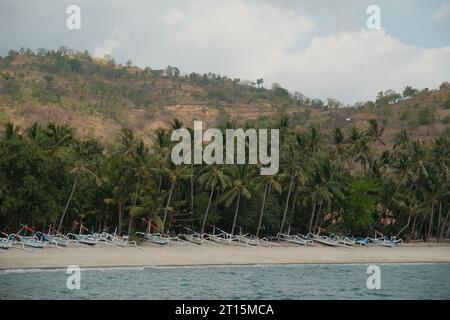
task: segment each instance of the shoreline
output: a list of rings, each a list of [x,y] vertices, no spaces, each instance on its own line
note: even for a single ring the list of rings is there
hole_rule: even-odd
[[[230,264],[208,264],[186,265],[132,265],[110,266],[105,265],[80,267],[81,269],[88,270],[96,270],[107,269],[111,270],[130,269],[157,268],[184,268],[188,269],[192,268],[237,267],[255,267],[278,266],[287,266],[310,265],[361,265],[374,264],[376,263],[382,265],[427,265],[446,264],[450,264],[450,261],[424,262],[374,262],[351,262],[347,263],[341,262],[332,262],[316,263],[312,262],[296,263],[252,263]],[[0,266],[0,272],[9,271],[12,273],[15,271],[34,272],[49,271],[47,272],[56,271],[61,271],[66,270],[66,267],[25,267],[1,268]]]
[[[335,264],[404,263],[408,264],[419,263],[450,263],[450,243],[414,243],[394,248],[376,247],[333,248],[320,246],[310,246],[304,247],[296,246],[258,247],[198,245],[170,245],[161,247],[147,244],[137,248],[131,247],[116,247],[99,244],[93,247],[79,246],[72,245],[66,248],[51,248],[22,250],[13,248],[0,251],[0,270],[35,269],[47,270],[52,269],[64,269],[71,265],[77,265],[83,268],[122,268],[145,267],[191,267],[234,266],[308,264]]]

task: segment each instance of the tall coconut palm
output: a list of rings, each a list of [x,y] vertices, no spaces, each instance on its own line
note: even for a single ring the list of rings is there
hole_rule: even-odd
[[[133,153],[132,161],[133,160],[132,166],[135,173],[136,180],[136,189],[133,201],[132,210],[136,207],[137,200],[139,196],[141,184],[143,179],[149,176],[149,171],[147,167],[148,155],[148,150],[145,146],[142,140],[139,140],[135,146],[135,150]],[[132,228],[133,220],[133,216],[130,209],[130,214],[129,221],[128,230],[127,234],[130,235]]]
[[[307,181],[305,168],[309,160],[308,158],[307,149],[311,150],[311,144],[307,138],[301,134],[297,134],[294,142],[286,144],[282,151],[283,158],[282,159],[282,165],[288,170],[279,176],[284,177],[289,180],[287,196],[279,233],[283,233],[285,223],[290,201],[291,194],[296,182],[300,183],[302,185]],[[317,133],[310,134],[317,140]],[[316,149],[315,145],[312,149]],[[314,128],[313,132],[315,132]]]
[[[222,166],[215,165],[211,165],[205,167],[198,179],[199,184],[206,190],[210,192],[209,197],[208,204],[205,211],[202,222],[201,230],[201,234],[203,234],[205,229],[207,219],[215,188],[219,187],[223,190],[230,185],[230,177],[225,174]]]
[[[334,199],[344,199],[344,186],[340,179],[336,177],[336,172],[332,165],[329,161],[322,161],[317,165],[315,170],[310,173],[309,185],[305,187],[307,196],[303,200],[304,204],[310,203],[313,209],[309,224],[308,233],[311,233],[314,219],[316,214],[319,216],[316,217],[317,222],[320,215],[322,206],[325,205],[330,208]],[[319,212],[316,213],[317,205],[319,205]]]
[[[45,134],[47,138],[47,144],[49,148],[51,153],[54,155],[59,149],[63,147],[68,147],[72,143],[74,139],[73,130],[69,126],[65,125],[59,126],[54,123],[49,123],[45,131]]]
[[[236,207],[231,230],[231,234],[234,234],[240,204],[241,196],[247,199],[251,199],[251,186],[253,175],[254,177],[255,171],[248,165],[237,165],[233,167],[227,167],[226,170],[227,174],[231,177],[232,181],[231,187],[221,198],[221,202],[222,200],[227,208],[236,200]]]
[[[73,169],[68,173],[70,174],[74,174],[75,176],[74,182],[73,182],[71,190],[63,211],[58,227],[57,231],[60,232],[63,223],[66,216],[66,214],[71,202],[77,186],[79,179],[82,174],[86,174],[91,175],[94,179],[98,179],[98,177],[89,169],[87,167],[81,160],[77,160],[74,165]]]
[[[164,212],[164,215],[162,223],[162,228],[163,234],[165,231],[165,224],[167,219],[167,215],[172,197],[175,185],[179,182],[188,178],[192,175],[188,172],[189,167],[178,165],[171,169],[167,168],[166,167],[165,171],[169,178],[170,184],[170,188],[168,193],[167,200]]]
[[[281,193],[282,189],[281,185],[277,180],[277,175],[269,175],[265,176],[259,176],[255,178],[254,177],[255,185],[255,190],[260,190],[264,189],[263,194],[263,200],[261,206],[260,213],[257,227],[256,236],[258,239],[263,217],[265,208],[266,198],[271,190],[273,189],[277,191],[279,193]]]

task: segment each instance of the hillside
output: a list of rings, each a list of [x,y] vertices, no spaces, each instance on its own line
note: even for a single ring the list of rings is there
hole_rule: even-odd
[[[59,124],[71,124],[80,138],[93,137],[107,143],[114,139],[121,128],[128,127],[150,144],[153,130],[159,127],[167,127],[173,118],[178,118],[191,127],[193,119],[202,120],[210,127],[224,125],[228,119],[243,124],[248,123],[264,127],[274,127],[283,113],[289,114],[292,125],[302,127],[314,122],[322,124],[325,131],[335,127],[347,128],[352,126],[365,127],[369,119],[379,119],[385,128],[384,136],[388,142],[400,129],[408,129],[412,139],[427,140],[436,136],[439,132],[450,131],[450,88],[443,84],[439,90],[417,90],[406,99],[395,94],[392,100],[361,103],[351,107],[331,107],[334,100],[323,102],[318,99],[309,99],[299,93],[291,93],[277,85],[267,89],[256,83],[209,74],[197,74],[181,75],[178,69],[170,66],[163,70],[143,69],[133,66],[131,62],[124,66],[116,63],[113,59],[94,59],[86,53],[74,52],[66,49],[58,51],[40,51],[34,54],[31,50],[11,51],[6,57],[0,57],[0,123],[13,122],[21,127],[26,127],[35,122],[42,123],[55,122]]]

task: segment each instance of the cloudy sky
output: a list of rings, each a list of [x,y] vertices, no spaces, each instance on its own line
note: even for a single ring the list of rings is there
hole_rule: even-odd
[[[326,0],[318,1],[284,0],[273,1],[267,0],[138,0],[130,1],[108,0],[69,0],[0,0],[0,54],[4,55],[12,48],[28,47],[33,49],[67,47],[88,51],[97,56],[111,55],[122,64],[129,59],[141,67],[162,68],[168,65],[178,66],[183,73],[198,72],[212,72],[252,80],[263,78],[267,87],[276,82],[292,91],[297,90],[309,96],[322,98],[333,97],[347,103],[374,98],[378,91],[391,88],[399,91],[405,86],[437,88],[442,81],[450,81],[450,0]],[[81,30],[66,29],[66,9],[73,3],[81,8]],[[381,10],[381,30],[367,30],[367,6],[377,4]]]

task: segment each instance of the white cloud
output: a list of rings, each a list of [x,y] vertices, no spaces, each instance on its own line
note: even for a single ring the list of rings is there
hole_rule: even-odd
[[[56,13],[65,11],[64,4],[55,5],[51,0],[25,6],[21,1],[0,1],[0,49],[4,51],[22,46],[56,48],[62,45],[76,44],[75,49],[88,50],[96,56],[113,55],[116,60],[122,62],[132,58],[134,64],[144,67],[161,68],[170,64],[179,67],[183,73],[198,72],[212,72],[245,79],[264,78],[267,87],[275,81],[291,90],[298,90],[311,97],[335,97],[347,103],[365,99],[373,99],[377,91],[391,88],[399,91],[406,85],[435,88],[443,81],[450,81],[450,47],[436,48],[424,48],[408,45],[388,34],[392,32],[402,37],[398,27],[409,23],[409,16],[400,14],[387,32],[356,29],[365,26],[367,0],[326,0],[318,2],[295,0],[270,1],[250,0],[174,0],[169,2],[160,0],[136,0],[134,6],[127,5],[120,1],[108,1],[108,5],[101,1],[84,1],[81,6],[84,18],[82,32],[69,32],[64,28],[65,16]],[[380,0],[379,5],[386,10],[405,10],[419,6],[413,2]],[[430,16],[417,17],[417,22],[425,29],[440,30]],[[438,39],[443,31],[427,33],[413,33],[413,41],[425,37]],[[442,6],[435,15],[435,19],[444,19],[447,6]],[[432,4],[427,4],[427,11],[432,12]],[[52,37],[41,37],[50,33]]]
[[[181,10],[175,9],[171,9],[163,15],[163,20],[167,25],[172,26],[173,26],[179,23],[183,20],[183,13]]]
[[[106,55],[112,55],[116,49],[120,48],[121,45],[125,42],[129,40],[129,36],[125,33],[118,29],[115,29],[108,38],[103,41],[103,42],[96,46],[93,52],[93,55],[97,57],[103,57]]]
[[[164,56],[168,64],[177,65],[183,71],[214,72],[247,79],[264,78],[266,85],[277,82],[291,90],[298,90],[309,96],[322,98],[335,97],[346,103],[352,103],[360,100],[373,99],[378,91],[391,88],[400,91],[405,85],[412,85],[420,88],[438,86],[442,81],[450,79],[450,47],[438,49],[427,49],[403,44],[400,40],[390,36],[383,30],[371,31],[364,29],[334,33],[328,36],[313,36],[316,27],[313,19],[298,11],[286,10],[268,3],[258,3],[241,0],[225,1],[198,0],[185,9],[179,8],[176,15],[170,12],[162,17],[172,16],[182,17],[175,24],[171,24],[167,37],[158,43],[156,56]]]
[[[372,31],[363,29],[357,31],[343,32],[325,37],[315,37],[304,51],[286,55],[270,74],[272,79],[282,79],[290,89],[297,89],[310,96],[327,97],[334,97],[350,103],[360,100],[373,99],[379,90],[393,89],[399,91],[406,85],[411,85],[419,88],[430,87],[437,87],[442,81],[450,79],[450,47],[431,49],[427,49],[403,44],[399,40],[388,35],[384,30]]]
[[[199,0],[191,3],[185,8],[172,9],[162,15],[162,20],[170,26],[167,36],[160,42],[158,48],[152,47],[152,51],[158,50],[158,56],[163,56],[171,64],[179,66],[183,70],[188,69],[197,72],[213,72],[254,79],[261,76],[294,45],[311,37],[315,27],[314,20],[298,12],[283,9],[271,4],[236,0],[221,1],[215,0]],[[141,57],[140,61],[144,61],[146,57]]]
[[[450,3],[444,3],[432,13],[432,20],[436,22],[446,19],[450,14]]]

